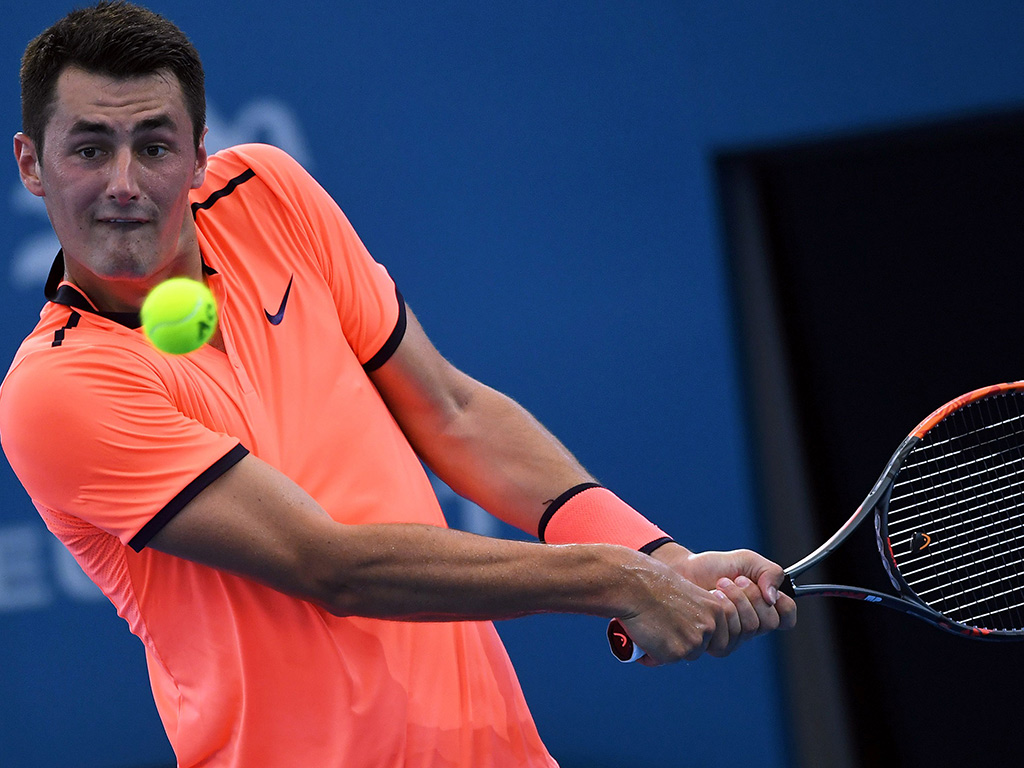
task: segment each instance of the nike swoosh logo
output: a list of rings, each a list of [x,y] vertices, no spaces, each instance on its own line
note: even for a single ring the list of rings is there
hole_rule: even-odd
[[[294,278],[294,274],[290,279],[277,313],[272,315],[268,310],[264,309],[265,315],[269,323],[276,326],[282,322],[289,297]]]

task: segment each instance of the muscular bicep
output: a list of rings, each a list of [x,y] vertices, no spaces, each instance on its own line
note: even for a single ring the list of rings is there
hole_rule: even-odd
[[[330,518],[311,496],[282,473],[254,456],[248,455],[208,486],[163,526],[147,544],[155,550],[249,578],[283,592],[319,603],[329,603],[331,599],[329,580],[323,575],[323,562],[337,555],[327,553],[333,545],[335,553],[344,550],[336,546],[345,527]]]

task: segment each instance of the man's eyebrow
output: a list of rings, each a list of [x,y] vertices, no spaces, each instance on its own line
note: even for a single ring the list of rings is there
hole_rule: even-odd
[[[85,120],[78,120],[71,126],[71,133],[77,134],[81,133],[90,134],[112,134],[113,130],[110,126],[104,123]]]
[[[143,119],[133,127],[132,134],[138,134],[163,129],[174,130],[177,126],[173,119],[169,115],[163,114]],[[115,130],[107,123],[82,119],[74,123],[70,133],[81,134],[113,135]]]
[[[133,133],[140,133],[162,129],[169,129],[174,130],[177,126],[173,119],[168,114],[162,114],[141,120],[133,129]]]

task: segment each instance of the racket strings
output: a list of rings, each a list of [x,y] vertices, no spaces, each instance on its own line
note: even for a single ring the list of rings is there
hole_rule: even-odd
[[[994,524],[988,526],[990,532],[974,542],[979,551],[986,552],[990,546],[1000,542],[1009,545],[1008,551],[1024,560],[1024,547],[1012,547],[1019,542],[1024,542],[1024,532],[1018,532],[1008,538],[1003,534],[1002,527]],[[908,581],[918,576],[925,576],[932,566],[928,561],[930,559],[922,556],[900,559],[900,573]],[[991,551],[973,560],[971,569],[995,560],[1005,562],[1005,552],[992,546]],[[955,536],[964,534],[951,527],[941,529],[928,529],[933,532],[930,535],[945,541]],[[965,552],[947,559],[946,564],[958,568],[965,564],[957,560],[966,556]],[[910,567],[918,563],[925,563],[919,568]],[[949,537],[944,536],[944,532],[949,532]],[[994,539],[986,543],[985,538]],[[920,597],[924,592],[918,592]]]
[[[1016,427],[1015,434],[1024,433],[1024,413],[1011,419],[1003,419],[997,424],[986,425],[975,433],[958,433],[945,439],[932,442],[915,456],[917,467],[933,467],[932,471],[920,471],[916,484],[905,488],[906,494],[892,493],[892,503],[898,503],[904,512],[902,519],[912,523],[914,516],[907,513],[916,507],[923,507],[922,516],[933,520],[936,513],[960,504],[964,496],[981,501],[988,495],[1004,494],[1006,489],[1012,487],[1019,488],[1024,498],[1024,467],[1020,466],[1020,445],[1015,444],[1006,449],[1006,436],[989,432],[996,427]],[[937,458],[957,457],[955,476],[950,474],[948,467],[933,464]],[[1004,472],[1005,486],[995,488],[989,478],[993,471]],[[1005,459],[998,468],[993,468],[990,461],[995,458]],[[948,500],[948,507],[934,506],[942,500]],[[975,485],[964,485],[967,479],[978,481]],[[905,501],[916,497],[919,501]],[[978,457],[979,451],[987,451]],[[997,445],[1001,447],[986,450]],[[987,433],[987,439],[981,439]]]
[[[925,522],[932,524],[944,513],[955,511],[965,494],[969,495],[973,503],[962,511],[968,514],[977,513],[977,520],[999,515],[996,511],[982,512],[978,511],[991,509],[992,501],[997,498],[1007,500],[1006,490],[1010,488],[1015,489],[1015,497],[1024,502],[1024,472],[1016,471],[1013,477],[1003,488],[995,488],[983,478],[976,485],[956,487],[953,483],[935,483],[935,497],[928,497],[906,504],[901,508],[905,511],[916,509],[920,512],[905,515],[902,519],[908,526]],[[893,496],[890,502],[903,504],[904,500],[916,494],[908,494],[901,496]]]
[[[940,587],[933,587],[929,589],[923,589],[916,594],[925,600],[930,595],[941,592],[940,597],[962,597],[970,593],[973,588],[970,583],[971,576],[961,575],[957,577],[951,578]],[[1005,565],[998,554],[992,554],[974,561],[972,575],[983,578],[998,574]],[[951,591],[956,587],[964,585],[964,589],[958,592]],[[1024,544],[1024,536],[1019,536],[1016,541]],[[1024,547],[1019,547],[1014,551],[1018,553],[1024,552]]]
[[[890,496],[888,518],[889,542],[902,578],[918,597],[937,611],[962,624],[989,629],[1016,630],[1024,628],[1024,430],[1023,395],[1015,391],[976,400],[950,414],[928,431],[904,462]]]
[[[1024,614],[1020,611],[1024,603],[1024,553],[1020,547],[1014,549],[1012,544],[1021,537],[1021,521],[1009,512],[1015,508],[1011,500],[1014,496],[1008,492],[1008,480],[1020,472],[1024,461],[1021,438],[1020,419],[1021,415],[1020,400],[1017,396],[1004,395],[989,400],[990,410],[1002,419],[997,425],[1007,433],[1006,448],[990,458],[989,464],[995,483],[1001,488],[1002,496],[997,508],[1005,514],[999,541],[987,544],[988,535],[979,538],[976,546],[995,549],[995,561],[1001,561],[1002,569],[987,576],[977,572],[976,577],[983,586],[991,584],[994,591],[989,600],[977,599],[960,603],[960,611],[984,606],[988,610],[963,618],[964,623],[980,624],[984,617],[984,625],[995,624],[1002,628],[1024,628]],[[974,428],[985,419],[986,413],[980,408],[965,413]],[[971,568],[977,568],[980,559],[976,558]],[[971,513],[965,513],[966,519],[971,519]]]
[[[922,482],[929,482],[936,487],[949,486],[964,478],[983,474],[991,468],[991,459],[1002,458],[1011,464],[1018,459],[1020,446],[1011,444],[1007,446],[1007,434],[997,435],[988,433],[985,440],[967,442],[969,436],[963,435],[943,441],[941,445],[918,446],[919,455],[915,457],[918,462],[954,457],[958,459],[956,476],[951,476],[947,467],[936,466],[929,472],[923,471],[918,479]],[[1014,427],[1018,428],[1011,434],[1017,434],[1024,431],[1024,414],[1020,419],[1003,421],[1003,426],[1007,428]],[[921,463],[922,468],[928,465]]]
[[[965,428],[972,430],[977,434],[1006,432],[1006,443],[997,440],[1001,448],[997,456],[990,454],[992,440],[979,440],[978,450],[991,474],[993,485],[999,489],[1001,498],[992,505],[1006,516],[1001,525],[1003,536],[992,541],[992,536],[981,536],[976,509],[962,508],[958,516],[972,526],[975,539],[971,542],[961,542],[961,549],[971,552],[985,553],[994,552],[993,560],[1000,568],[983,573],[977,564],[985,558],[978,556],[964,567],[970,568],[975,579],[974,590],[967,594],[954,596],[959,621],[977,623],[985,617],[985,626],[993,625],[999,628],[1022,627],[1020,605],[1023,601],[1017,594],[1020,588],[1019,576],[1022,572],[1021,553],[1014,550],[1010,543],[1014,526],[1019,529],[1020,522],[1014,519],[1010,512],[1013,507],[1007,481],[1021,468],[1020,431],[1014,422],[1019,414],[1016,401],[1001,397],[990,400],[983,406],[964,410],[959,416]],[[979,424],[985,424],[991,417],[999,428],[1013,426],[1007,429],[979,428]],[[1011,403],[1015,412],[1013,420],[1005,418]]]

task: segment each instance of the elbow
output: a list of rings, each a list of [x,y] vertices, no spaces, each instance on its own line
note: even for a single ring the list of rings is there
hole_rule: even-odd
[[[306,550],[294,552],[286,560],[286,564],[275,572],[283,578],[268,578],[264,583],[271,588],[297,599],[313,604],[331,614],[339,617],[363,615],[365,598],[354,584],[350,571],[341,558],[328,556]]]
[[[352,585],[349,580],[339,574],[330,572],[317,575],[309,574],[309,578],[305,580],[299,596],[307,601],[316,605],[330,614],[337,617],[366,616],[366,601],[361,592]]]
[[[336,617],[367,616],[372,615],[366,610],[365,603],[352,590],[320,587],[314,589],[304,590],[298,593],[294,593],[293,596],[312,604],[329,614]]]

